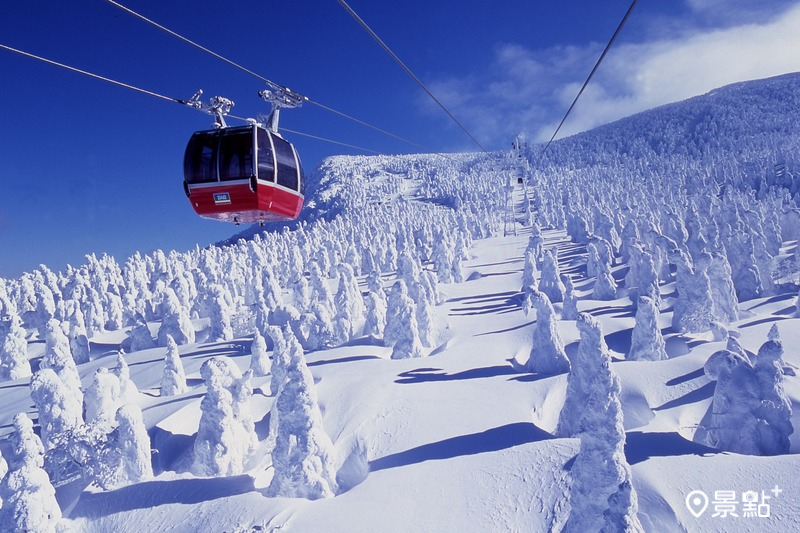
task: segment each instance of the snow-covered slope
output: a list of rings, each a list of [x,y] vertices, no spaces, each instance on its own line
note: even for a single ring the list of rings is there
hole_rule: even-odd
[[[748,444],[761,444],[781,411],[754,370],[761,346],[778,335],[784,351],[775,379],[792,411],[788,422],[799,428],[800,321],[795,304],[800,278],[794,154],[798,152],[800,77],[793,75],[723,88],[702,97],[654,110],[554,144],[540,163],[536,146],[522,154],[330,158],[315,172],[306,218],[287,232],[268,233],[219,248],[130,258],[122,267],[110,258],[90,258],[88,265],[58,275],[46,270],[0,284],[0,309],[22,317],[32,371],[50,365],[56,345],[48,319],[63,321],[73,357],[83,329],[90,342],[90,362],[77,362],[84,393],[97,395],[96,376],[119,375],[118,388],[129,371],[152,450],[153,479],[108,478],[86,468],[97,456],[78,466],[52,449],[45,460],[66,525],[84,531],[558,531],[605,518],[608,530],[683,531],[800,531],[796,491],[798,431],[788,436],[788,450],[740,454],[718,427],[724,415]],[[274,495],[272,449],[280,419],[270,377],[221,374],[211,383],[207,360],[226,357],[243,373],[250,368],[254,328],[262,329],[271,355],[280,350],[265,323],[285,325],[305,348],[304,362],[313,377],[316,398],[324,431],[330,437],[339,490],[334,497],[315,500]],[[624,449],[618,472],[630,469],[638,523],[602,517],[604,507],[612,508],[604,465],[597,463],[596,494],[575,490],[575,456],[590,448],[601,455],[616,442],[614,421],[579,422],[577,432],[564,435],[559,429],[571,377],[526,371],[526,363],[543,349],[533,341],[538,322],[527,300],[537,287],[553,301],[555,329],[576,376],[581,359],[592,356],[575,319],[566,319],[570,298],[551,277],[555,268],[573,284],[577,310],[598,320],[611,369],[621,388],[585,390],[574,417],[620,402]],[[238,471],[216,477],[198,474],[194,449],[210,382],[217,396],[231,395],[231,419],[219,414],[220,428],[249,427],[258,440]],[[398,277],[417,301],[416,318],[401,321],[403,331],[428,331],[428,342],[418,339],[424,358],[392,359],[400,351],[379,334],[363,335],[382,287],[388,294],[389,315],[396,311]],[[0,382],[0,449],[14,471],[13,416],[24,411],[38,424],[42,419],[30,396],[28,375]],[[665,360],[627,360],[638,319],[635,304],[643,293],[661,301],[656,327],[664,340]],[[173,336],[192,330],[178,348],[188,390],[173,396],[160,396],[166,347],[153,344],[165,322]],[[714,391],[724,378],[703,369],[711,356],[739,343],[743,350],[726,403]],[[353,268],[365,305],[360,308],[347,293],[348,270]],[[692,491],[702,491],[710,503],[704,511],[685,500]],[[91,433],[117,443],[114,421]],[[724,296],[738,300],[735,317],[722,318]],[[723,516],[726,492],[733,491],[736,516]],[[750,517],[744,501],[755,492],[762,506]],[[127,369],[119,369],[117,352],[125,344]],[[0,341],[11,338],[12,320],[3,323]],[[14,347],[1,344],[4,366]],[[595,463],[583,456],[580,476]],[[2,525],[19,523],[0,510]],[[589,516],[600,495],[600,517]],[[548,249],[558,261],[543,267]],[[11,490],[6,480],[0,493],[5,502]],[[596,291],[601,276],[608,287]]]

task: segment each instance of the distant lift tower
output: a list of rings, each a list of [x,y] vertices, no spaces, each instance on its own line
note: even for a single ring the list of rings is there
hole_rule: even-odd
[[[512,143],[511,158],[511,164],[517,174],[517,183],[527,185],[526,180],[529,168],[529,163],[527,158],[528,146],[524,133],[519,132]]]
[[[528,146],[525,137],[524,133],[520,132],[516,136],[512,144],[512,152],[516,160],[517,159],[523,159]]]
[[[527,142],[523,133],[518,133],[512,142],[512,148],[509,154],[509,174],[507,186],[508,191],[506,197],[507,202],[511,200],[512,204],[510,209],[511,215],[511,220],[514,234],[516,234],[517,202],[513,202],[513,196],[515,185],[522,185],[522,206],[523,210],[521,214],[520,219],[523,225],[527,225],[531,217],[530,212],[530,200],[528,191],[530,168],[527,156],[528,148]]]
[[[515,185],[513,182],[514,171],[507,173],[507,179],[504,188],[505,193],[504,204],[504,236],[517,235],[516,228],[516,219],[514,201],[514,194]]]

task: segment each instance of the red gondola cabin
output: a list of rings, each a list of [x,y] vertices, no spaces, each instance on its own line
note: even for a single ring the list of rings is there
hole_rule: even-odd
[[[240,126],[194,132],[187,146],[184,159],[184,189],[195,212],[202,217],[239,224],[246,223],[293,220],[298,217],[303,205],[304,195],[304,182],[300,162],[294,146],[277,134],[257,125]]]

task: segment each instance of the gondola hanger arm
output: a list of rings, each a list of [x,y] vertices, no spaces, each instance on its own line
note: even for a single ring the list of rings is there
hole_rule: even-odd
[[[277,135],[280,112],[280,108],[296,108],[301,106],[304,102],[308,101],[308,98],[287,88],[272,83],[268,83],[269,88],[259,91],[258,94],[262,99],[270,103],[272,108],[265,125],[271,131]]]
[[[208,103],[203,103],[201,97],[203,93],[201,88],[188,100],[183,103],[188,106],[194,108],[212,115],[215,119],[214,127],[218,129],[228,127],[224,118],[235,104],[232,100],[219,96],[209,99]]]

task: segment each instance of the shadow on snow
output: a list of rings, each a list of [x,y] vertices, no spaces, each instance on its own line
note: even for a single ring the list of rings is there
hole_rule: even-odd
[[[712,397],[714,393],[716,382],[712,381],[680,397],[667,402],[660,406],[653,408],[654,411],[658,411],[670,409],[694,403],[708,399]]]
[[[165,481],[149,481],[128,486],[111,491],[83,494],[72,512],[70,518],[86,517],[93,518],[139,509],[147,509],[169,504],[177,504],[190,505],[251,492],[255,490],[252,477],[245,475],[231,477],[178,479]]]
[[[696,370],[669,380],[665,384],[668,386],[674,386],[691,380],[696,379],[705,375],[703,367]]]
[[[475,335],[476,337],[481,336],[504,333],[512,331],[533,325],[535,323],[535,319],[527,322],[511,327],[500,330],[493,331],[480,333]]]
[[[355,355],[353,356],[343,357],[335,359],[323,359],[315,361],[309,362],[307,364],[308,367],[312,367],[331,364],[353,362],[367,360],[376,360],[383,359],[375,355]]]
[[[499,376],[512,375],[519,373],[512,366],[508,365],[498,365],[494,366],[471,369],[453,374],[448,374],[439,369],[424,368],[407,371],[400,374],[400,378],[394,381],[399,384],[411,384],[429,382],[454,381],[461,380],[487,378]]]
[[[748,310],[751,311],[760,307],[768,305],[774,303],[790,300],[797,296],[796,290],[793,292],[789,292],[782,294],[777,295],[766,299],[762,302],[749,308]]]
[[[517,422],[494,428],[478,433],[463,435],[423,445],[383,457],[370,462],[370,471],[376,471],[421,463],[434,460],[443,460],[458,457],[498,451],[516,446],[554,438],[548,433],[529,422]]]
[[[686,439],[676,432],[662,432],[648,433],[636,431],[626,433],[625,454],[629,464],[634,465],[654,457],[667,457],[691,455],[703,456],[709,454],[715,454],[719,451],[703,445]]]

